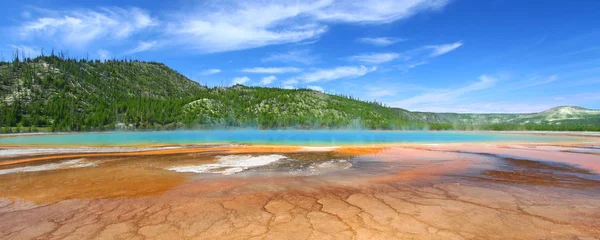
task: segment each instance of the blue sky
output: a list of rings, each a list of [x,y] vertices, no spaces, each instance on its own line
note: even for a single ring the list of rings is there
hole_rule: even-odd
[[[246,85],[289,88],[307,87],[325,92],[350,95],[366,100],[377,100],[390,106],[422,111],[453,112],[535,112],[561,105],[577,105],[600,110],[600,1],[442,0],[394,0],[234,1],[128,1],[38,1],[7,1],[0,10],[0,52],[6,60],[17,47],[32,57],[53,49],[65,51],[71,56],[97,58],[130,57],[142,60],[163,62],[191,79],[210,86],[227,86],[237,83]]]

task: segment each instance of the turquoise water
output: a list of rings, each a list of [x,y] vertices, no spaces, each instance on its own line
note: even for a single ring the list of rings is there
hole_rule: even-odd
[[[214,143],[280,144],[299,145],[338,145],[361,144],[396,143],[454,143],[477,142],[541,142],[576,141],[577,138],[569,137],[511,134],[458,132],[396,131],[278,131],[240,130],[224,131],[188,131],[156,132],[123,132],[35,135],[0,138],[0,145],[60,145],[93,146],[139,145],[150,144],[191,144]]]

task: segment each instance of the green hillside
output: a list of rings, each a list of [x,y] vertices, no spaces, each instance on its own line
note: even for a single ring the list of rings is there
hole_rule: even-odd
[[[54,56],[37,58],[32,60],[7,62],[0,63],[0,117],[2,126],[19,127],[23,129],[42,128],[53,131],[103,130],[113,129],[116,123],[129,123],[138,128],[148,128],[151,123],[171,123],[176,121],[182,105],[191,101],[205,88],[160,63],[129,61],[92,61],[69,59]]]
[[[243,127],[276,128],[366,128],[379,129],[424,128],[424,123],[412,123],[397,115],[394,110],[384,107],[377,103],[370,103],[304,89],[291,90],[237,86],[225,88],[205,88],[159,63],[124,60],[96,61],[76,60],[52,56],[0,64],[0,122],[4,132],[45,130],[52,131],[81,131],[127,129],[165,129],[188,128]]]
[[[275,129],[295,128],[306,129],[394,129],[481,130],[600,130],[600,111],[573,107],[561,107],[535,114],[468,114],[413,112],[402,109],[385,107],[376,102],[363,102],[350,97],[327,94],[307,89],[286,89],[237,86],[209,88],[202,86],[160,63],[127,60],[91,61],[80,59],[68,59],[54,55],[21,61],[0,62],[0,126],[3,132],[62,131],[81,131],[165,129],[249,127]]]
[[[573,106],[563,106],[550,109],[546,111],[538,113],[522,115],[510,120],[511,123],[524,124],[537,124],[560,125],[598,125],[600,122],[600,110],[594,110]]]
[[[539,113],[521,114],[476,114],[444,113],[408,112],[407,114],[411,116],[410,120],[421,120],[427,123],[431,129],[444,130],[549,130],[574,131],[600,131],[600,110],[594,110],[573,106],[560,106]],[[401,108],[396,111],[406,111]]]
[[[319,128],[358,128],[381,129],[421,129],[425,127],[423,123],[411,121],[398,114],[394,110],[373,102],[365,102],[339,96],[326,94],[316,91],[305,89],[290,90],[274,88],[247,87],[239,85],[229,88],[214,88],[201,92],[198,99],[183,106],[183,116],[182,121],[190,127],[233,126],[240,127],[244,126],[266,128],[300,128],[304,129]]]

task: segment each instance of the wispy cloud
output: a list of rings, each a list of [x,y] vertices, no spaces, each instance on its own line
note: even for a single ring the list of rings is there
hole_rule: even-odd
[[[185,46],[204,52],[221,52],[246,49],[278,44],[298,42],[315,38],[326,31],[326,27],[320,24],[304,21],[297,23],[293,19],[322,5],[302,2],[251,2],[225,1],[216,6],[208,4],[202,6],[200,11],[192,12],[171,22],[167,29],[168,34]]]
[[[298,83],[298,80],[294,78],[290,78],[292,79],[288,79],[282,83],[284,84],[282,85],[294,85]]]
[[[408,1],[386,0],[368,0],[364,1],[342,0],[313,0],[311,1],[221,1],[217,4],[204,4],[195,11],[183,14],[169,22],[167,29],[167,35],[184,46],[204,52],[219,52],[239,50],[288,43],[295,43],[314,40],[326,32],[330,23],[336,22],[367,24],[381,24],[407,18],[421,12],[438,10],[444,7],[449,1],[445,0],[412,0]]]
[[[250,80],[251,79],[246,76],[242,76],[244,77],[235,77],[232,81],[232,85],[241,84],[245,84],[249,82]]]
[[[52,39],[54,46],[84,49],[92,44],[101,44],[111,41],[122,43],[139,33],[147,33],[143,37],[154,36],[156,39],[148,39],[126,53],[131,54],[149,50],[157,46],[157,42],[166,47],[175,47],[207,53],[233,51],[289,43],[314,42],[334,24],[342,23],[351,24],[384,24],[407,18],[419,13],[440,10],[451,0],[367,0],[363,1],[343,0],[273,1],[246,1],[225,0],[217,2],[209,1],[201,1],[185,11],[178,11],[162,14],[160,18],[152,15],[146,10],[134,7],[128,8],[111,7],[99,8],[84,8],[65,10],[34,9],[23,13],[24,22],[15,28],[22,38],[29,40]],[[269,60],[293,61],[308,65],[315,60],[300,55],[295,51],[287,55],[274,56]],[[389,45],[399,40],[387,37],[364,38],[363,41],[377,45]]]
[[[366,54],[357,55],[349,57],[348,56],[348,60],[371,64],[379,64],[389,62],[394,60],[398,58],[400,55],[396,53],[370,53]]]
[[[400,96],[404,96],[411,93],[418,92],[431,91],[431,88],[426,87],[418,85],[396,81],[391,81],[388,79],[375,79],[369,81],[369,84],[365,84],[361,82],[357,83],[345,83],[343,87],[338,88],[343,91],[359,97],[362,99],[373,100],[373,99],[390,101],[397,100]]]
[[[265,77],[259,82],[263,85],[268,85],[274,82],[277,78],[276,76],[272,75],[270,76]]]
[[[409,69],[412,69],[417,67],[423,65],[427,64],[427,61],[418,61],[420,62],[411,63],[405,66]]]
[[[200,71],[200,75],[206,76],[209,75],[213,75],[219,73],[223,72],[222,71],[221,69],[209,69],[205,70],[201,72]]]
[[[320,69],[313,72],[307,73],[298,77],[299,80],[307,83],[324,81],[328,81],[345,78],[353,78],[362,76],[374,71],[378,68],[374,67],[369,68],[364,66],[341,66],[343,67],[338,67],[330,69]]]
[[[461,42],[456,42],[454,43],[448,44],[436,45],[426,46],[426,48],[432,49],[432,53],[430,55],[431,57],[435,57],[440,56],[455,50],[462,46],[464,44]]]
[[[22,37],[30,39],[33,38],[55,39],[60,44],[78,47],[83,47],[96,40],[103,39],[116,39],[121,40],[130,36],[135,33],[154,26],[158,24],[157,20],[152,17],[145,11],[138,8],[102,8],[97,10],[87,9],[67,11],[53,11],[49,10],[37,11],[41,16],[35,16],[34,20],[28,21],[18,27],[18,31]]]
[[[251,73],[270,74],[274,74],[293,73],[302,71],[302,69],[293,67],[255,67],[253,68],[246,68],[241,70],[241,72]]]
[[[539,76],[538,75],[531,77],[527,78],[524,80],[516,80],[511,82],[507,82],[507,84],[498,90],[501,90],[505,92],[508,92],[520,90],[532,87],[535,87],[555,82],[559,79],[558,75],[543,76]]]
[[[401,54],[405,63],[398,65],[399,69],[404,71],[408,71],[416,67],[427,64],[435,58],[448,53],[455,50],[463,46],[462,40],[457,42],[445,44],[435,45],[427,45],[403,52]]]
[[[365,37],[363,38],[359,38],[356,40],[362,43],[368,44],[376,46],[388,46],[396,43],[400,41],[402,41],[403,40],[398,38],[382,37],[371,38],[369,37]]]
[[[365,90],[365,94],[370,98],[377,98],[389,96],[392,96],[398,93],[397,92],[395,89],[376,87],[370,86],[368,86],[363,90]]]
[[[556,106],[554,103],[537,103],[509,102],[505,101],[497,102],[485,102],[477,101],[472,103],[463,103],[459,105],[447,105],[443,104],[437,105],[432,105],[417,107],[409,110],[432,112],[441,112],[464,113],[534,113],[544,111]]]
[[[18,51],[19,53],[19,58],[22,58],[22,56],[33,58],[34,58],[41,55],[41,51],[39,48],[30,46],[18,45],[7,45],[11,47],[12,51]]]
[[[556,75],[551,75],[553,76],[543,77],[534,77],[530,79],[525,83],[524,83],[519,87],[523,88],[537,86],[546,84],[554,82],[558,80],[560,78]]]
[[[600,92],[587,92],[585,93],[581,93],[571,94],[554,97],[554,100],[557,100],[561,102],[557,105],[578,105],[583,103],[595,101],[594,102],[600,101]]]
[[[275,53],[268,56],[260,60],[266,62],[273,62],[294,63],[298,63],[308,65],[312,64],[318,61],[318,57],[308,50],[293,50],[288,52],[282,53]]]
[[[445,104],[453,102],[464,95],[472,92],[481,90],[486,89],[492,87],[497,83],[497,79],[486,75],[479,76],[479,81],[475,82],[463,87],[455,89],[447,90],[439,90],[429,91],[419,95],[406,99],[399,101],[391,102],[390,105],[396,107],[400,107],[409,109],[413,109],[416,107],[423,107],[423,104],[428,104],[432,103],[436,104],[443,103]]]
[[[136,47],[126,52],[128,54],[132,54],[147,51],[156,48],[158,45],[158,41],[150,41],[146,42],[144,41],[140,41]]]
[[[25,22],[17,27],[18,33],[25,39],[53,39],[57,47],[73,47],[83,49],[94,43],[103,43],[110,40],[117,40],[121,42],[139,33],[149,31],[144,36],[156,36],[156,39],[148,39],[128,52],[130,54],[149,50],[157,46],[157,40],[162,46],[184,48],[206,53],[222,52],[256,48],[265,46],[292,43],[313,42],[329,29],[330,25],[339,23],[356,24],[384,24],[407,18],[419,13],[439,10],[448,4],[449,0],[367,0],[363,1],[343,0],[273,1],[246,1],[224,0],[219,2],[209,1],[202,1],[186,10],[163,14],[160,20],[145,10],[138,8],[122,8],[114,7],[57,11],[45,9],[36,9],[23,16]],[[292,54],[270,58],[310,64],[311,60]],[[363,40],[372,44],[389,45],[399,39],[380,37]]]
[[[108,59],[110,58],[110,54],[111,54],[108,50],[102,49],[101,49],[97,51],[98,58],[103,61]]]
[[[438,10],[445,6],[450,1],[446,0],[412,0],[408,1],[388,0],[365,0],[361,1],[349,0],[337,0],[322,8],[316,9],[313,14],[320,20],[343,22],[370,23],[387,23],[407,18],[424,11]]]
[[[309,85],[305,87],[307,87],[307,88],[312,90],[321,92],[325,92],[323,88],[319,86],[313,85]]]

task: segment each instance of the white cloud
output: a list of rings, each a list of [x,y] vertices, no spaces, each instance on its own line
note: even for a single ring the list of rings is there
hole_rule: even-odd
[[[150,41],[146,42],[144,41],[140,41],[138,45],[138,46],[133,49],[128,51],[127,54],[132,54],[147,51],[156,48],[158,44],[158,41]]]
[[[103,49],[99,49],[101,50],[98,50],[97,54],[99,59],[103,61],[108,59],[110,58],[110,54],[112,54],[108,51]]]
[[[366,94],[366,95],[371,98],[377,98],[389,96],[393,96],[397,94],[397,92],[395,89],[389,88],[385,88],[368,86],[364,89]]]
[[[435,45],[427,45],[412,49],[401,53],[400,56],[404,63],[398,65],[399,69],[403,71],[408,71],[419,66],[427,64],[435,58],[448,53],[457,49],[463,46],[463,42],[459,41],[458,42],[445,44]]]
[[[490,77],[485,75],[479,76],[479,81],[460,88],[449,90],[436,90],[427,92],[423,94],[399,101],[391,102],[390,105],[396,107],[400,107],[409,109],[413,109],[416,107],[421,107],[425,104],[438,104],[442,103],[445,104],[450,103],[456,100],[460,97],[468,93],[485,89],[492,87],[496,84],[497,80],[496,78]]]
[[[246,77],[248,76],[245,76],[241,77],[237,77],[232,80],[232,85],[240,84],[244,84],[250,81],[250,78]]]
[[[298,83],[298,80],[294,78],[290,78],[292,79],[289,79],[283,82],[284,85],[294,85]]]
[[[419,62],[408,64],[406,67],[409,69],[415,68],[415,67],[427,64],[427,61],[419,61]]]
[[[365,0],[361,1],[349,0],[338,0],[327,6],[316,10],[313,14],[320,20],[342,22],[373,23],[387,23],[406,18],[423,11],[439,10],[449,2],[448,0]]]
[[[25,22],[17,27],[17,31],[23,39],[32,40],[40,39],[44,40],[51,39],[54,46],[84,49],[92,44],[100,44],[109,41],[122,42],[139,33],[148,32],[144,36],[161,36],[156,39],[150,39],[130,51],[131,54],[156,47],[155,40],[162,45],[207,53],[240,50],[280,44],[313,42],[326,32],[329,25],[340,23],[361,24],[383,24],[407,18],[422,12],[441,10],[451,0],[367,0],[363,1],[345,0],[331,0],[281,1],[273,0],[251,1],[223,0],[221,1],[201,1],[196,5],[182,11],[164,14],[161,20],[141,8],[120,8],[116,7],[57,11],[42,9],[36,9],[29,14],[23,13]],[[313,62],[314,58],[299,56],[295,52],[288,55],[274,56],[268,59],[309,64]],[[390,38],[371,38],[373,44],[388,45],[397,40]]]
[[[312,90],[321,92],[325,92],[323,88],[319,86],[313,85],[308,85],[307,88]]]
[[[562,102],[557,105],[577,105],[581,104],[585,102],[594,102],[600,101],[600,92],[591,92],[587,93],[581,93],[566,95],[558,97],[555,97],[558,99],[554,99]]]
[[[317,57],[316,57],[308,50],[295,50],[284,53],[280,53],[272,54],[269,56],[265,58],[261,59],[261,61],[266,62],[271,62],[271,61],[287,63],[298,63],[308,65],[315,63],[317,61]]]
[[[167,34],[170,38],[185,46],[203,52],[219,52],[239,50],[288,43],[295,43],[314,40],[326,31],[328,24],[334,22],[380,24],[407,18],[420,12],[438,10],[447,4],[449,0],[368,0],[364,1],[344,0],[275,1],[229,1],[225,0],[214,4],[207,2],[198,7],[199,11],[190,11],[171,20],[167,28]]]
[[[329,81],[344,78],[350,78],[359,77],[367,74],[378,69],[375,67],[370,68],[363,66],[356,67],[352,66],[344,66],[342,67],[338,67],[330,69],[320,69],[313,72],[302,75],[297,78],[304,82],[311,83],[309,82]]]
[[[426,46],[426,48],[432,49],[432,53],[430,55],[431,57],[435,57],[440,56],[455,50],[463,45],[463,43],[461,42],[456,42],[454,43],[448,44],[436,45]]]
[[[295,89],[295,87],[291,85],[285,85],[281,88],[286,89]]]
[[[521,90],[527,88],[534,87],[551,83],[556,81],[559,79],[558,75],[551,75],[549,76],[536,76],[530,77],[524,80],[521,80],[513,81],[509,83],[501,89],[502,91],[507,92]]]
[[[191,13],[169,24],[168,33],[177,39],[183,44],[203,52],[218,52],[238,50],[260,47],[268,45],[298,42],[314,38],[325,32],[326,27],[320,24],[304,21],[295,21],[294,19],[321,6],[321,4],[279,1],[265,2],[249,2],[225,1],[215,5],[208,5],[202,6],[200,11]]]
[[[402,41],[402,39],[393,38],[387,37],[379,37],[375,38],[366,37],[362,38],[359,38],[357,39],[358,41],[363,43],[372,45],[377,46],[386,46],[391,45],[400,41]]]
[[[426,87],[413,84],[406,83],[399,81],[391,81],[387,78],[379,79],[380,80],[374,79],[369,81],[369,84],[360,83],[345,83],[345,91],[362,99],[366,99],[370,100],[374,99],[390,101],[388,100],[397,100],[399,97],[416,92],[428,91],[432,89]]]
[[[465,103],[450,105],[441,104],[416,107],[409,110],[413,111],[436,112],[468,113],[534,113],[544,111],[556,106],[551,103],[542,103],[534,102],[536,103],[513,102],[482,102],[478,101],[474,103]]]
[[[270,84],[277,79],[277,77],[272,75],[270,76],[264,77],[261,81],[260,83],[263,85],[268,85]]]
[[[293,67],[272,67],[268,68],[262,67],[256,67],[254,68],[246,68],[241,70],[242,72],[251,73],[272,74],[292,73],[301,71],[301,69]]]
[[[559,79],[557,75],[554,75],[544,78],[537,77],[531,78],[528,82],[521,85],[521,89],[522,88],[537,86],[542,85],[554,82]]]
[[[371,53],[367,54],[364,54],[352,56],[348,58],[348,60],[355,61],[372,64],[379,64],[392,61],[398,58],[400,55],[396,53]]]
[[[216,74],[222,72],[222,70],[218,69],[208,69],[203,71],[199,74],[204,76]]]
[[[18,58],[22,58],[22,56],[33,58],[34,58],[41,55],[41,51],[40,49],[36,47],[19,45],[20,46],[14,45],[9,45],[12,49],[13,52],[18,50],[19,54]]]
[[[138,8],[104,8],[97,10],[92,10],[88,9],[68,11],[55,11],[45,10],[39,12],[45,16],[36,17],[35,20],[28,21],[17,28],[22,37],[29,39],[37,37],[44,39],[53,39],[62,44],[77,47],[83,47],[96,40],[103,39],[114,39],[121,40],[127,38],[133,34],[158,24],[148,13]]]

